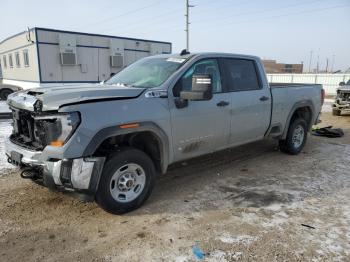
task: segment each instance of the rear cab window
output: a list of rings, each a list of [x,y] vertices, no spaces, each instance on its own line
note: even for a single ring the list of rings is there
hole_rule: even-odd
[[[242,91],[257,90],[262,88],[262,86],[257,67],[256,62],[253,60],[248,59],[230,58],[221,58],[222,63],[225,77],[224,78],[224,82],[226,87],[225,89],[230,92],[235,91]]]

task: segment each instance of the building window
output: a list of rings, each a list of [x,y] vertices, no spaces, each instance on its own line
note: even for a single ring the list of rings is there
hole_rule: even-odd
[[[24,50],[23,53],[24,66],[27,67],[29,67],[29,59],[28,50]]]
[[[9,67],[12,68],[13,68],[13,63],[12,54],[9,54]]]
[[[4,55],[3,58],[3,64],[4,68],[7,68],[7,62],[6,55]]]
[[[15,53],[16,67],[18,67],[19,69],[20,65],[20,59],[19,52],[17,52]]]

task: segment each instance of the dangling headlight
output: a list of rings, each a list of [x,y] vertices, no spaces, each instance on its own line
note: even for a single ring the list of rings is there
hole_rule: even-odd
[[[73,134],[76,129],[80,123],[80,116],[78,112],[73,112],[71,113],[63,113],[48,115],[34,117],[34,126],[35,124],[34,133],[34,137],[41,142],[43,146],[49,145],[57,147],[63,146],[69,139]]]

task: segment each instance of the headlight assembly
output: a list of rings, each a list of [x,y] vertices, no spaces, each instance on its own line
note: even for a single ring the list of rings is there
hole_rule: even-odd
[[[78,112],[73,112],[71,113],[61,113],[49,115],[45,115],[39,116],[34,117],[35,132],[34,133],[35,137],[44,145],[49,145],[57,147],[63,146],[69,139],[73,134],[76,129],[80,123],[80,116]]]

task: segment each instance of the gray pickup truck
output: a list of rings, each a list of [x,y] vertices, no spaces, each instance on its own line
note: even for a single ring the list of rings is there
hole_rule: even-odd
[[[205,154],[267,138],[278,139],[281,151],[291,154],[298,154],[304,146],[307,138],[307,133],[318,118],[324,98],[324,93],[321,85],[285,84],[269,85],[260,58],[252,56],[217,53],[207,53],[191,54],[183,52],[177,55],[163,55],[144,58],[129,66],[104,83],[93,85],[42,88],[17,92],[9,96],[8,103],[13,113],[13,131],[6,143],[6,152],[9,162],[21,168],[21,175],[54,190],[73,191],[89,200],[95,200],[102,208],[111,213],[120,214],[136,209],[150,196],[157,174],[165,174],[170,164]]]
[[[340,116],[342,111],[345,112],[349,112],[350,110],[350,81],[349,79],[346,83],[344,82],[340,82],[337,91],[336,97],[334,102],[332,106],[332,111],[333,115]]]

